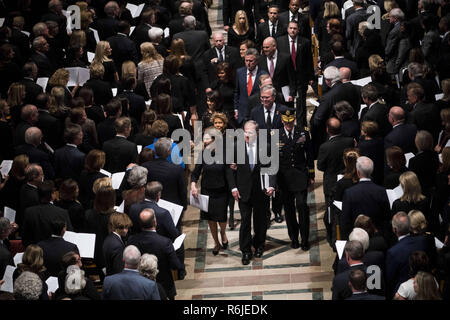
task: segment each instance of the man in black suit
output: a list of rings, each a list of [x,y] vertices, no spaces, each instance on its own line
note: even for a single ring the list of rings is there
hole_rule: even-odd
[[[337,102],[345,100],[346,101],[352,101],[355,97],[355,91],[345,87],[341,81],[341,75],[338,68],[332,66],[326,68],[324,72],[324,79],[326,83],[331,89],[324,95],[323,95],[319,106],[315,109],[310,122],[311,131],[315,156],[317,153],[317,148],[326,140],[325,129],[326,122],[329,117],[333,115],[333,107]],[[355,98],[359,99],[359,95]]]
[[[131,38],[135,43],[136,45],[136,49],[139,57],[141,57],[140,50],[140,45],[145,42],[151,42],[148,31],[152,28],[152,22],[154,23],[156,22],[151,20],[154,14],[154,11],[149,8],[142,12],[141,17],[140,15],[141,22],[134,30],[131,36]]]
[[[201,30],[195,30],[196,24],[196,20],[194,16],[186,16],[183,21],[184,31],[174,34],[173,39],[183,39],[184,43],[187,54],[191,57],[196,64],[199,62],[201,63],[201,59],[204,52],[210,48],[210,44],[208,35],[205,31]]]
[[[279,130],[279,140],[280,164],[277,179],[281,190],[289,236],[292,242],[291,247],[295,249],[300,247],[298,237],[300,231],[301,239],[301,248],[306,252],[309,248],[309,229],[310,225],[309,212],[309,208],[307,204],[307,197],[308,187],[314,185],[314,160],[312,152],[312,146],[307,128],[302,128],[295,124],[295,113],[291,110],[287,110],[282,113],[281,117],[284,127]],[[297,216],[296,212],[298,212],[298,221]]]
[[[392,146],[397,146],[401,148],[405,154],[410,152],[415,153],[417,150],[415,144],[415,139],[417,131],[417,127],[413,124],[409,124],[405,123],[405,112],[402,107],[394,106],[389,111],[388,118],[389,122],[392,126],[392,130],[385,136],[384,141],[384,148],[386,149]]]
[[[341,122],[336,118],[331,118],[327,121],[326,130],[329,137],[327,142],[323,143],[320,147],[318,152],[317,165],[317,169],[324,172],[323,181],[323,190],[325,197],[326,211],[324,217],[324,221],[327,231],[327,240],[331,245],[332,232],[331,228],[332,224],[331,217],[333,216],[329,214],[328,206],[331,206],[331,197],[334,191],[337,179],[337,175],[345,168],[343,161],[343,153],[345,149],[354,147],[354,140],[349,137],[345,137],[341,135]]]
[[[407,86],[403,86],[401,93],[401,101],[404,102],[404,101],[408,102],[408,92],[411,86],[418,84],[422,87],[424,92],[423,97],[424,102],[429,103],[434,103],[436,100],[434,96],[440,92],[440,90],[435,80],[424,77],[424,66],[416,62],[408,63],[408,76],[411,81]],[[406,108],[410,112],[411,106],[407,105]]]
[[[264,54],[259,58],[258,65],[260,69],[266,71],[272,78],[273,85],[278,92],[282,92],[282,88],[288,86],[289,88],[289,92],[287,101],[285,97],[285,102],[288,106],[292,106],[296,90],[295,85],[295,79],[293,63],[289,55],[281,52],[277,48],[276,40],[272,37],[268,37],[263,42],[263,50]]]
[[[143,113],[146,109],[146,105],[144,97],[134,92],[136,88],[136,78],[132,76],[130,77],[124,78],[122,82],[124,90],[120,95],[120,97],[124,97],[128,99],[129,104],[129,108],[128,112],[129,116],[133,118],[140,124],[141,122],[141,118]]]
[[[67,126],[64,132],[64,138],[66,142],[66,145],[55,151],[54,160],[55,166],[56,176],[64,180],[69,178],[73,178],[74,180],[79,181],[80,174],[84,167],[85,154],[77,148],[83,141],[83,132],[81,126],[77,124],[72,124]]]
[[[254,108],[255,108],[261,105],[261,94],[260,89],[264,86],[269,85],[273,86],[272,78],[271,78],[269,74],[265,73],[261,74],[258,78],[259,82],[259,91],[249,97],[248,98],[248,107],[251,112]],[[284,104],[284,100],[283,96],[281,92],[277,92],[276,94],[275,103],[278,104]]]
[[[25,22],[24,17],[20,16],[13,17],[11,32],[10,43],[18,47],[20,51],[20,55],[22,56],[23,61],[27,61],[31,54],[30,45],[30,40],[29,36],[22,32]]]
[[[311,40],[311,29],[309,21],[309,15],[305,14],[299,12],[300,6],[300,0],[290,0],[289,5],[289,10],[281,13],[279,16],[279,21],[283,24],[281,25],[288,26],[289,21],[296,21],[299,26],[299,31],[301,36],[310,40]]]
[[[46,39],[42,36],[37,36],[33,41],[33,45],[34,53],[32,54],[30,59],[35,62],[38,68],[38,72],[37,77],[45,77],[49,78],[54,74],[55,68],[53,64],[48,57],[47,54],[49,50],[49,45]]]
[[[385,297],[369,293],[368,294],[367,287],[367,276],[364,270],[356,269],[350,271],[349,276],[349,286],[352,292],[351,296],[344,300],[386,300]]]
[[[118,25],[118,33],[108,38],[107,38],[112,50],[111,57],[115,64],[117,72],[121,77],[121,71],[123,62],[128,61],[133,61],[137,65],[139,61],[136,47],[134,42],[129,37],[130,30],[130,26],[129,22],[125,21],[120,21]]]
[[[105,106],[105,110],[107,118],[98,124],[97,129],[97,133],[100,145],[102,146],[104,143],[106,141],[114,138],[116,134],[116,130],[114,124],[116,120],[121,117],[122,113],[122,104],[118,98],[114,98]]]
[[[40,128],[43,134],[43,140],[47,142],[51,148],[55,150],[63,145],[62,133],[61,126],[61,122],[57,118],[50,114],[48,108],[49,100],[49,96],[44,93],[39,93],[35,100],[36,102],[35,104],[38,109],[38,120],[36,124],[37,127]]]
[[[216,32],[212,35],[214,46],[208,50],[204,52],[203,57],[204,68],[206,75],[208,83],[206,87],[208,88],[213,81],[217,80],[217,72],[216,67],[218,63],[223,62],[227,62],[232,70],[235,70],[240,59],[239,53],[238,49],[227,45],[225,45],[223,33],[221,32]]]
[[[395,65],[397,58],[398,48],[401,38],[401,23],[405,20],[405,16],[403,12],[400,8],[393,8],[389,13],[389,21],[393,26],[389,32],[387,38],[385,48],[385,53],[386,69],[388,73],[393,74],[397,72],[395,69]]]
[[[42,167],[36,164],[29,164],[25,169],[25,179],[26,183],[21,186],[19,194],[19,209],[17,212],[16,221],[19,226],[19,233],[22,237],[23,233],[23,228],[22,226],[24,218],[24,214],[25,210],[29,207],[34,206],[39,204],[39,197],[37,187],[43,180],[44,178]]]
[[[360,46],[363,39],[359,33],[359,22],[366,21],[369,15],[364,7],[364,0],[353,0],[353,7],[355,10],[353,13],[346,17],[346,34],[345,34],[347,41],[347,45],[350,53],[354,58],[357,48]]]
[[[198,22],[199,17],[193,14],[193,2],[188,0],[180,1],[178,8],[178,12],[173,16],[169,23],[169,29],[170,39],[172,39],[175,34],[185,31],[184,22],[184,18],[187,16],[194,16],[197,22],[195,28],[197,30],[204,30],[206,31],[204,26],[199,20]]]
[[[122,272],[124,268],[123,253],[126,244],[125,244],[128,231],[131,228],[132,222],[128,216],[124,213],[119,213],[117,212],[110,215],[109,220],[109,226],[111,227],[111,231],[108,236],[104,239],[102,247],[106,270],[106,276]]]
[[[379,131],[379,136],[384,137],[392,130],[392,127],[388,120],[388,114],[389,112],[386,104],[379,102],[379,97],[377,87],[370,83],[362,87],[361,91],[361,95],[363,102],[368,106],[361,111],[360,122],[367,121],[375,121],[378,125]]]
[[[46,179],[53,179],[55,176],[55,172],[49,156],[47,153],[39,149],[38,148],[42,141],[42,133],[40,129],[36,127],[31,127],[26,130],[25,135],[25,144],[16,147],[16,155],[25,154],[29,157],[30,163],[35,163],[39,164],[42,168]]]
[[[248,21],[249,26],[253,26],[255,22],[254,18],[253,11],[255,7],[255,0],[223,0],[223,20],[224,30],[228,32],[229,28],[233,28],[232,27],[235,21],[235,16],[237,11],[242,10],[246,13]]]
[[[342,67],[346,67],[350,68],[351,72],[351,79],[356,80],[354,79],[358,79],[358,69],[357,64],[353,61],[345,58],[344,55],[344,48],[342,42],[338,41],[334,41],[331,46],[331,50],[334,56],[334,60],[327,64],[325,68],[329,67],[330,66],[334,66],[338,68],[338,69]]]
[[[63,239],[64,234],[66,231],[66,223],[63,219],[58,219],[51,222],[51,236],[48,238],[37,243],[38,246],[42,248],[43,252],[44,265],[47,269],[49,276],[58,277],[59,272],[63,270],[63,266],[61,264],[62,257],[67,253],[72,251],[79,254],[79,250],[76,244],[74,244]]]
[[[390,213],[390,205],[385,188],[377,185],[371,181],[370,177],[373,171],[373,162],[369,157],[362,156],[357,159],[356,168],[359,179],[359,183],[345,190],[343,198],[342,211],[342,229],[343,237],[345,240],[353,229],[354,222],[359,214],[363,213],[371,219],[376,227],[381,233],[385,233],[386,231]]]
[[[56,220],[62,220],[66,223],[67,230],[72,231],[73,229],[69,215],[67,211],[53,205],[52,202],[56,199],[55,189],[53,181],[43,181],[38,186],[38,191],[40,204],[35,206],[30,207],[25,210],[23,228],[23,234],[22,239],[24,246],[28,246],[30,244],[35,244],[43,240],[50,238],[52,234],[52,223]]]
[[[299,25],[294,21],[290,21],[287,27],[287,35],[280,36],[277,40],[277,47],[279,51],[290,55],[295,72],[295,85],[297,97],[296,108],[297,124],[301,127],[306,126],[306,95],[308,87],[308,84],[312,84],[315,77],[313,63],[310,40],[299,35]]]
[[[128,245],[134,245],[143,253],[154,254],[158,259],[158,266],[159,272],[156,279],[163,287],[169,299],[173,301],[176,294],[176,289],[171,270],[185,270],[185,266],[177,257],[171,240],[163,236],[159,235],[156,231],[157,222],[154,211],[153,209],[145,208],[140,214],[140,218],[142,229],[141,233],[131,236],[128,242]]]
[[[105,5],[104,10],[106,17],[98,20],[96,23],[99,36],[100,40],[105,40],[110,37],[115,35],[118,30],[119,20],[117,19],[118,15],[119,17],[120,9],[116,1],[110,1]]]
[[[183,168],[179,165],[169,162],[167,159],[171,152],[171,147],[172,143],[170,138],[162,137],[155,142],[155,153],[157,158],[149,162],[145,162],[142,166],[148,169],[148,176],[147,181],[159,181],[163,187],[161,198],[167,201],[183,206],[184,210],[187,208],[187,188]],[[181,222],[183,217],[183,213],[177,225],[177,229],[181,232]]]
[[[23,78],[20,82],[25,86],[25,94],[24,104],[34,104],[36,99],[37,95],[43,92],[43,88],[35,82],[37,78],[38,72],[37,64],[32,61],[25,63],[22,69]]]
[[[239,236],[239,245],[242,252],[242,261],[243,265],[248,265],[253,255],[251,247],[255,247],[255,258],[261,258],[263,254],[266,237],[267,225],[267,219],[266,214],[269,209],[270,198],[273,194],[276,177],[269,174],[269,185],[261,185],[261,175],[266,169],[262,168],[263,165],[260,157],[263,147],[257,138],[257,131],[258,127],[256,121],[250,120],[244,124],[245,146],[245,163],[237,163],[236,172],[228,172],[231,190],[234,198],[238,202],[241,213],[241,226]],[[251,224],[253,214],[253,227],[255,235],[252,238],[251,231]],[[239,149],[241,153],[243,149]]]
[[[106,170],[112,173],[120,172],[124,172],[129,164],[135,162],[138,154],[136,144],[127,140],[128,137],[131,131],[131,120],[126,117],[121,117],[116,119],[114,124],[117,133],[115,137],[105,142],[102,148],[105,153],[106,162],[105,163],[105,170]]]
[[[277,38],[285,34],[286,34],[286,30],[287,26],[281,24],[279,20],[279,7],[275,4],[271,4],[268,8],[267,14],[268,20],[262,23],[258,24],[257,28],[256,43],[256,47],[260,52],[262,45],[263,41],[268,37]]]
[[[18,146],[26,143],[25,140],[25,133],[27,129],[35,125],[38,121],[39,117],[39,113],[37,107],[34,105],[26,105],[21,108],[20,115],[21,120],[16,126],[14,138],[14,145]]]

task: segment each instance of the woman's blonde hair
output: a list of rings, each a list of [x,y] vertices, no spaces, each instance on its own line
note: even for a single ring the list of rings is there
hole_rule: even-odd
[[[64,103],[65,90],[64,87],[60,86],[56,86],[52,88],[51,93],[49,99],[49,113],[54,114],[65,109],[66,107]]]
[[[128,60],[128,61],[123,62],[121,70],[121,77],[122,79],[126,79],[129,77],[131,77],[132,78],[136,76],[136,73],[137,71],[135,63],[132,61]]]
[[[442,90],[444,94],[444,98],[442,98],[446,100],[450,98],[450,79],[444,79],[441,83]]]
[[[412,203],[417,203],[426,197],[422,194],[421,186],[416,174],[411,171],[407,171],[400,175],[399,180],[401,186],[403,191],[403,196],[399,199],[402,201],[406,201]]]
[[[94,181],[93,188],[93,193],[95,194],[102,188],[111,187],[112,189],[112,182],[111,178],[107,177],[102,177],[104,178],[99,178]]]
[[[425,217],[421,211],[417,210],[411,210],[408,214],[408,215],[410,219],[410,231],[415,234],[420,234],[426,231],[427,225],[427,221]]]
[[[335,2],[329,1],[324,3],[324,11],[323,18],[326,19],[333,17],[340,16],[341,12],[340,14],[339,8]]]
[[[72,47],[85,47],[87,42],[85,30],[74,30],[71,35],[70,38],[69,45]]]
[[[243,10],[238,10],[235,15],[235,21],[233,27],[237,30],[239,34],[244,34],[248,32],[249,28],[248,18],[245,11]],[[245,18],[245,23],[243,27],[242,28],[239,22],[239,18],[242,14]]]
[[[22,83],[17,82],[13,82],[10,86],[8,90],[8,95],[7,102],[10,107],[14,106],[18,106],[22,104],[26,94],[25,87]]]
[[[110,47],[110,46],[109,42],[105,41],[99,41],[96,47],[95,54],[94,58],[92,62],[94,63],[96,62],[101,63],[109,61],[113,61],[109,58],[108,59],[106,52],[108,47],[109,49]]]
[[[145,42],[140,45],[140,48],[142,56],[142,61],[145,62],[151,62],[157,60],[163,60],[163,58],[157,51],[152,43],[148,42]]]
[[[219,112],[215,112],[211,115],[210,120],[213,124],[215,122],[213,121],[217,118],[221,119],[224,124],[224,129],[226,129],[228,122],[228,118],[225,113]]]
[[[46,270],[45,266],[44,266],[43,251],[41,247],[37,245],[33,244],[31,244],[27,246],[27,247],[22,258],[22,263],[18,265],[32,272],[37,273],[41,272]]]
[[[438,286],[435,279],[432,274],[427,272],[419,271],[415,277],[415,281],[418,289],[417,294],[415,300],[442,300],[440,294]]]
[[[384,59],[380,56],[375,54],[370,56],[368,61],[369,63],[369,67],[370,71],[372,71],[376,69],[383,68],[385,65]]]
[[[67,85],[70,76],[69,71],[63,68],[58,68],[50,78],[47,83],[53,87],[60,86],[64,87]]]

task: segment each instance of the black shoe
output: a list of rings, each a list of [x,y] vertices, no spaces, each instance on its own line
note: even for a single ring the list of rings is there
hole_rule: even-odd
[[[186,275],[186,271],[184,270],[179,270],[178,273],[178,280],[184,280],[184,279]]]
[[[310,248],[310,247],[309,243],[302,243],[301,245],[301,249],[304,251],[308,251]]]
[[[242,259],[242,263],[243,265],[247,265],[249,264],[252,257],[252,254],[248,253],[243,253]]]
[[[222,242],[222,247],[225,251],[228,247],[229,243],[228,240],[225,244],[225,242]]]
[[[255,257],[256,258],[261,258],[263,254],[263,250],[264,252],[263,248],[258,248],[257,250],[256,248]]]
[[[296,249],[300,247],[300,245],[298,241],[294,240],[291,242],[291,248]]]
[[[275,218],[274,220],[278,223],[284,222],[283,221],[283,216],[282,218],[281,213],[275,213]]]
[[[215,247],[212,251],[212,252],[214,256],[218,255],[219,251],[221,246],[219,245]]]
[[[234,230],[235,228],[234,222],[234,218],[232,217],[230,217],[229,222],[229,226],[230,230]]]

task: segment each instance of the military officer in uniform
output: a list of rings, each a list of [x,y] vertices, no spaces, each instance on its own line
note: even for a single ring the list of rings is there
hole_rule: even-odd
[[[289,236],[291,240],[291,247],[295,249],[300,247],[305,251],[309,250],[309,228],[310,224],[309,211],[307,200],[308,187],[312,189],[314,182],[314,161],[312,145],[309,134],[308,127],[303,129],[295,124],[295,113],[293,109],[288,109],[282,113],[281,120],[282,118],[283,128],[279,130],[279,142],[280,162],[278,174],[278,184],[281,190],[286,222]],[[301,236],[301,245],[298,239],[299,231]],[[297,221],[296,211],[298,212],[299,217]]]

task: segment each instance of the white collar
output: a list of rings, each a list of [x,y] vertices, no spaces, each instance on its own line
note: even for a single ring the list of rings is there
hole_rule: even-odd
[[[256,76],[258,70],[258,66],[257,65],[253,71],[251,71],[247,69],[247,77],[249,72],[250,74],[251,72],[252,77],[255,76]]]
[[[73,144],[67,143],[66,144],[67,146],[71,146],[72,147],[77,148],[77,146]]]
[[[125,268],[122,270],[127,271],[138,272],[138,270],[137,269],[133,269]]]
[[[369,178],[361,178],[360,177],[359,182],[367,181],[371,181],[371,179]]]
[[[127,37],[127,35],[123,33],[118,32],[117,35],[121,35]]]
[[[362,265],[364,264],[361,262],[359,263],[357,263],[349,265],[350,267]]]
[[[271,58],[267,57],[268,60],[273,59],[273,60],[277,60],[277,56],[278,50],[275,50],[275,51]]]
[[[344,59],[344,56],[335,56],[335,59]]]
[[[398,241],[402,240],[404,238],[409,236],[411,234],[407,233],[409,234],[398,237]]]
[[[336,137],[340,136],[340,134],[336,135],[330,136],[328,140],[330,140]]]
[[[63,237],[56,235],[52,234],[51,237],[54,238],[63,238]]]
[[[127,139],[124,135],[116,134],[116,137],[121,137]]]
[[[377,103],[377,101],[374,102],[368,106],[368,109],[370,109],[373,105]]]
[[[274,114],[276,107],[276,103],[274,102],[269,110],[268,110],[264,107],[263,106],[265,115],[267,112],[268,111],[270,111],[271,116],[273,114]]]

